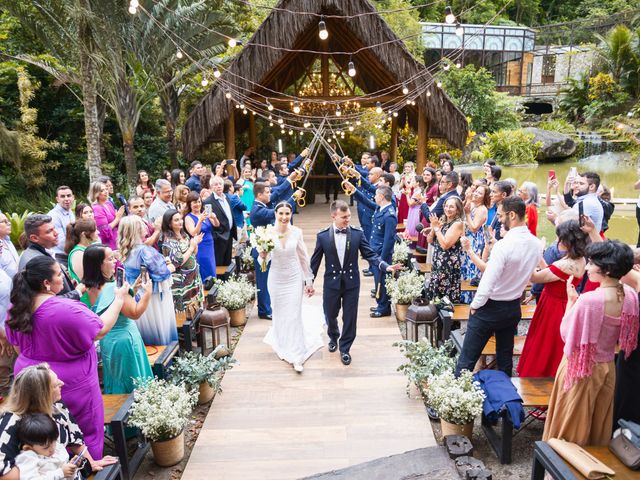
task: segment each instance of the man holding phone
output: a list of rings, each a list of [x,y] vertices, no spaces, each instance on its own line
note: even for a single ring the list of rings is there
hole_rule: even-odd
[[[580,224],[584,225],[584,215],[588,216],[593,222],[598,233],[602,231],[602,224],[604,216],[604,210],[598,198],[597,193],[600,183],[600,178],[598,174],[593,172],[587,172],[577,175],[575,183],[577,197],[573,209],[578,211],[580,216]]]

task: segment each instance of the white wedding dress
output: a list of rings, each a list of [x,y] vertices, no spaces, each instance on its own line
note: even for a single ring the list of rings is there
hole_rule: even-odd
[[[311,281],[313,276],[310,266],[310,261],[300,228],[290,226],[286,237],[276,242],[276,247],[270,254],[271,261],[268,280],[268,289],[271,300],[272,312],[272,325],[264,339],[265,343],[269,344],[280,358],[292,364],[302,364],[316,351],[323,346],[322,333],[323,329],[321,312],[315,312],[312,306],[304,304],[305,313],[303,316],[303,297],[305,281]]]

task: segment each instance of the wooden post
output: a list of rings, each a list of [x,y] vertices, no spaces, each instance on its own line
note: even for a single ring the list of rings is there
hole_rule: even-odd
[[[329,96],[330,85],[329,70],[329,60],[328,55],[321,55],[321,72],[322,88],[323,96]]]
[[[226,159],[236,159],[235,139],[236,141],[235,126],[235,114],[234,109],[231,109],[228,119],[225,125],[225,151]]]
[[[417,145],[416,170],[420,173],[425,166],[427,161],[427,149],[429,125],[425,109],[421,106],[418,107],[418,122]]]
[[[252,112],[249,116],[249,146],[254,148],[257,147],[257,137],[255,120],[255,116]]]
[[[393,162],[397,162],[398,152],[398,119],[394,116],[391,121],[391,128],[390,151],[390,160]]]

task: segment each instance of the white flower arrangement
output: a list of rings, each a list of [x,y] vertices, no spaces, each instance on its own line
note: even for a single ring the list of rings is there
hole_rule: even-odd
[[[134,402],[132,406],[129,421],[130,425],[140,428],[143,434],[151,441],[164,441],[177,437],[184,429],[187,424],[193,408],[197,401],[198,393],[195,389],[189,392],[181,385],[173,385],[163,380],[159,380],[154,378],[136,382],[136,388],[134,392]]]
[[[244,248],[243,250],[240,258],[242,266],[244,271],[252,271],[254,268],[254,260],[252,254],[252,252],[250,248]]]
[[[401,272],[398,278],[396,279],[390,276],[386,279],[386,284],[387,292],[393,304],[409,304],[415,299],[422,295],[424,284],[424,280],[422,276],[413,270],[412,272]]]
[[[478,383],[473,381],[473,374],[467,370],[463,370],[457,379],[450,370],[428,379],[428,401],[430,405],[438,414],[443,421],[458,425],[465,425],[471,423],[482,412],[485,395]]]
[[[251,247],[256,248],[258,253],[269,253],[274,249],[280,235],[278,233],[274,225],[269,225],[263,226],[256,227],[250,238]],[[267,259],[263,257],[261,264],[262,272],[266,272]]]
[[[409,243],[403,240],[404,241],[396,242],[394,245],[392,256],[392,260],[393,264],[404,264],[408,261],[410,252]]]
[[[217,359],[215,355],[227,346],[219,344],[214,351],[206,357],[198,352],[188,352],[176,357],[169,369],[169,375],[172,382],[177,385],[185,385],[189,388],[197,388],[200,384],[205,382],[214,389],[217,393],[221,393],[221,382],[225,371],[232,368],[237,361],[229,355]]]
[[[428,379],[445,372],[452,372],[456,365],[457,359],[457,355],[451,355],[456,351],[452,341],[448,340],[438,347],[433,347],[428,339],[424,337],[418,342],[406,340],[394,343],[393,346],[397,346],[406,358],[407,362],[399,366],[397,370],[404,373],[407,377],[407,395],[410,396],[410,387],[411,383],[415,384],[424,398],[428,397],[427,396]]]
[[[217,283],[218,287],[216,299],[220,304],[229,310],[237,310],[246,307],[247,302],[251,300],[254,294],[254,287],[243,274],[242,276],[235,278],[231,278],[223,282],[218,281]]]

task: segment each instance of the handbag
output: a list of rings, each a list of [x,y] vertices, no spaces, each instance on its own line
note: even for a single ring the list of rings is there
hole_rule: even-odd
[[[564,460],[570,464],[584,476],[589,479],[596,480],[604,478],[607,475],[615,475],[614,471],[602,462],[589,453],[577,444],[554,438],[547,442]]]
[[[636,470],[640,469],[640,448],[636,447],[622,432],[619,428],[614,435],[617,434],[609,443],[609,449],[623,464],[633,470]]]

